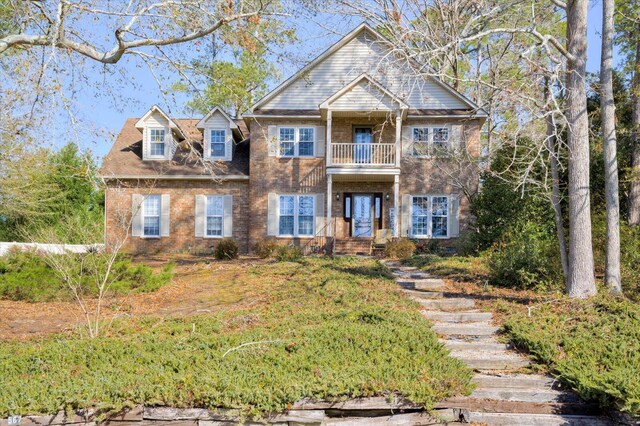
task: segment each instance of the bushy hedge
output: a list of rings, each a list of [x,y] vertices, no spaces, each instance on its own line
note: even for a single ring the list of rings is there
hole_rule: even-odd
[[[32,302],[37,302],[59,300],[70,300],[72,295],[66,287],[60,277],[37,252],[29,251],[14,251],[0,258],[0,299],[21,300]],[[171,281],[173,276],[173,263],[168,264],[163,271],[157,273],[145,265],[132,263],[131,259],[125,256],[120,256],[114,264],[110,277],[109,289],[115,293],[124,294],[135,291],[140,292],[148,292],[156,290]],[[84,289],[86,294],[90,296],[95,293],[95,287],[88,282]],[[74,256],[73,254],[63,256]]]
[[[223,260],[229,260],[238,258],[239,254],[239,249],[238,245],[234,239],[230,238],[224,238],[216,245],[214,254],[216,259]]]
[[[411,240],[402,238],[388,242],[385,247],[385,255],[387,258],[398,259],[405,259],[409,258],[413,255],[416,250],[416,246]]]
[[[271,238],[272,239],[263,239],[257,242],[254,246],[253,250],[255,254],[259,257],[264,259],[274,257],[277,255],[278,250],[280,246],[275,239]]]

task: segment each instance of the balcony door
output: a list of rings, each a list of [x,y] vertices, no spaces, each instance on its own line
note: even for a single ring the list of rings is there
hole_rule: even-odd
[[[368,126],[368,127],[363,126],[361,127],[354,127],[354,142],[355,146],[354,153],[354,163],[359,163],[366,164],[371,163],[371,145],[373,141],[373,136],[372,127]]]

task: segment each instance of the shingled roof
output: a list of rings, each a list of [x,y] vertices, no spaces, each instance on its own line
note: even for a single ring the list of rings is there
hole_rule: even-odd
[[[171,178],[242,177],[249,176],[249,139],[234,143],[232,161],[218,161],[211,163],[206,167],[202,160],[203,146],[203,135],[196,127],[199,119],[173,119],[184,133],[187,139],[179,144],[172,160],[164,161],[160,160],[142,161],[142,131],[134,127],[139,118],[128,118],[125,123],[110,151],[104,159],[99,174],[104,178]],[[248,134],[245,123],[241,120],[236,120],[242,134]]]

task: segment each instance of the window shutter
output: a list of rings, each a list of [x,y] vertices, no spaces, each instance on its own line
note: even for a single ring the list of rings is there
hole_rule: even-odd
[[[205,159],[209,159],[211,156],[211,145],[210,143],[211,129],[207,128],[206,127],[203,131],[203,154]]]
[[[195,237],[204,237],[206,225],[205,226],[206,216],[206,195],[195,195]]]
[[[402,144],[402,157],[410,156],[411,154],[413,139],[412,131],[413,133],[412,126],[402,126],[401,130],[402,136],[401,134]]]
[[[315,142],[314,144],[315,156],[320,157],[325,157],[326,141],[325,130],[325,126],[316,126],[315,131]]]
[[[225,149],[225,161],[231,161],[232,159],[233,151],[233,147],[234,143],[232,131],[228,128],[225,132],[226,132],[227,142],[226,140]]]
[[[233,195],[225,195],[223,198],[223,237],[233,237]]]
[[[165,147],[164,156],[165,160],[171,160],[175,151],[176,146],[174,145],[175,141],[173,137],[172,132],[170,128],[165,128],[165,134],[164,141]]]
[[[317,235],[321,231],[322,231],[325,224],[325,216],[324,212],[325,208],[324,203],[324,194],[316,194],[315,199],[315,230],[314,234]]]
[[[458,152],[463,149],[465,146],[463,125],[459,124],[451,125],[451,134],[450,139],[451,143],[451,147],[454,152]]]
[[[141,237],[143,232],[142,213],[142,204],[144,200],[144,196],[140,194],[132,194],[132,224],[131,222],[132,230],[132,237]]]
[[[150,130],[144,127],[143,131],[142,152],[142,154],[143,160],[147,160],[149,156],[150,150]]]
[[[278,231],[278,195],[275,193],[268,193],[268,214],[267,233],[269,236],[273,236],[277,235]]]
[[[449,237],[454,238],[459,236],[459,195],[451,195],[449,198],[448,226],[449,230]]]
[[[273,125],[268,126],[267,142],[268,156],[277,156],[278,151],[277,132],[277,126]]]
[[[170,194],[161,194],[161,222],[160,229],[161,237],[166,237],[170,235]]]
[[[410,194],[402,194],[401,213],[401,218],[400,237],[408,237],[410,233],[411,223],[411,198],[412,198]]]

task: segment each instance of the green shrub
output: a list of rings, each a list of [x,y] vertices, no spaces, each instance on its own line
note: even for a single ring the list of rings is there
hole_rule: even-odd
[[[223,260],[229,260],[238,258],[239,252],[239,248],[237,243],[231,238],[224,238],[216,245],[214,256],[215,254],[216,259]]]
[[[255,254],[259,257],[264,259],[268,258],[275,257],[277,253],[280,246],[275,239],[262,239],[256,243],[253,250]]]
[[[526,221],[514,224],[493,247],[488,254],[489,279],[492,283],[499,286],[523,289],[540,289],[554,287],[562,282],[562,269],[559,259],[559,249],[554,236],[549,234],[549,230],[533,222]]]
[[[423,240],[415,243],[415,254],[428,254],[441,255],[445,254],[445,250],[441,243],[441,241],[436,239],[429,239],[427,240]]]
[[[411,241],[407,239],[399,239],[388,242],[385,247],[385,255],[387,258],[398,259],[406,259],[412,256],[416,249],[416,245]]]
[[[44,257],[33,251],[14,251],[0,258],[0,299],[17,300],[36,302],[59,300],[72,300],[72,295],[58,274],[47,263]],[[120,294],[124,294],[132,292],[149,292],[154,291],[172,281],[174,264],[169,262],[160,273],[154,273],[152,269],[142,264],[134,265],[129,257],[119,256],[113,266],[109,281],[109,291]],[[97,291],[95,284],[88,279],[84,282],[82,294],[90,296],[95,295]],[[59,256],[81,256],[74,254],[67,254]]]
[[[276,259],[281,262],[285,262],[290,261],[290,262],[297,261],[301,259],[303,255],[301,249],[295,246],[291,245],[285,245],[279,247],[277,252]]]

